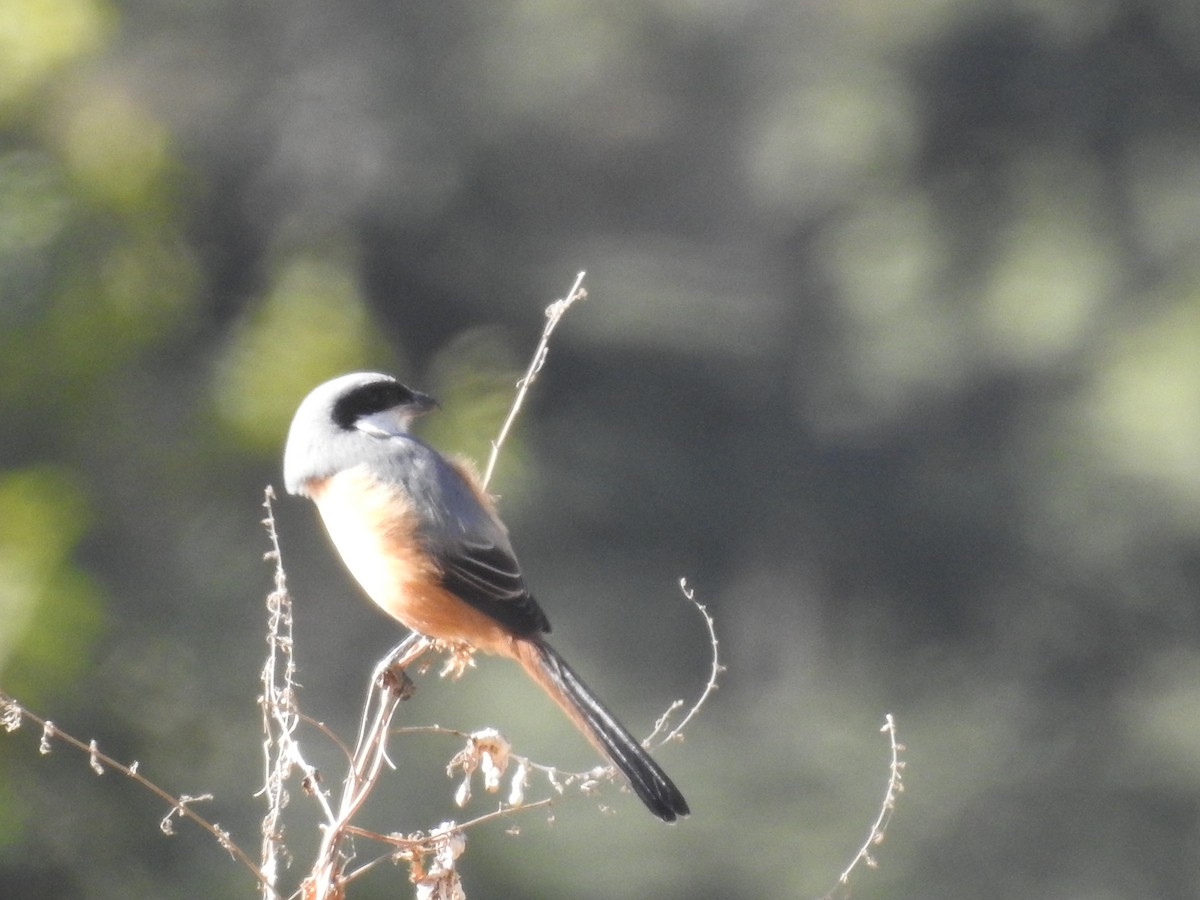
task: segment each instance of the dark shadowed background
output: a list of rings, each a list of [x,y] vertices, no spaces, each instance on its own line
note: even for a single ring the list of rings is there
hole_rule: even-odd
[[[260,509],[294,407],[312,385],[343,370],[382,369],[438,396],[445,411],[421,424],[435,445],[484,459],[551,303],[586,268],[589,298],[567,316],[492,485],[560,648],[638,734],[674,699],[698,694],[710,664],[704,625],[676,588],[685,575],[715,617],[728,674],[686,740],[657,754],[691,800],[694,816],[668,829],[620,792],[536,813],[473,831],[462,864],[469,898],[807,898],[825,893],[865,835],[887,781],[886,713],[895,714],[908,762],[905,794],[874,869],[856,875],[856,898],[1190,898],[1200,889],[1200,8],[1188,0],[857,2],[682,0],[631,3],[333,0],[5,0],[0,11],[0,688],[178,793],[216,795],[203,809],[255,854],[262,778],[258,698],[270,575]],[[209,838],[187,823],[162,836],[163,804],[117,774],[98,778],[61,744],[45,757],[31,726],[0,737],[0,895],[13,898],[254,897],[255,882]],[[304,709],[349,737],[369,667],[400,635],[344,577],[307,502],[281,497],[277,517],[293,594]],[[539,761],[591,766],[593,754],[513,667],[487,661],[456,685],[423,679],[402,723],[501,728]],[[447,739],[405,737],[367,821],[408,832],[489,809],[491,797],[457,811],[441,767],[456,747]],[[297,789],[288,817],[298,876],[309,861],[318,811]],[[382,867],[351,891],[354,898],[409,896],[404,868]],[[304,745],[335,779],[338,755],[314,732]]]

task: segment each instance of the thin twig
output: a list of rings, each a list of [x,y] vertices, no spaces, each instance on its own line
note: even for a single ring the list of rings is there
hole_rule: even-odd
[[[297,713],[301,721],[315,729],[341,751],[348,763],[353,760],[353,752],[348,744],[324,722],[301,712]]]
[[[263,873],[233,840],[228,832],[194,811],[190,805],[198,801],[213,799],[209,794],[197,796],[184,795],[174,796],[141,774],[136,761],[127,766],[100,751],[95,740],[86,743],[61,730],[52,722],[37,715],[9,696],[0,691],[0,724],[8,731],[16,730],[22,719],[28,719],[43,728],[40,747],[43,753],[51,752],[52,741],[57,739],[87,755],[91,769],[101,775],[107,766],[128,777],[172,807],[160,824],[165,834],[173,834],[171,821],[177,815],[190,820],[209,833],[233,857],[245,866],[273,897],[278,898],[279,894],[271,887]]]
[[[587,297],[586,291],[581,286],[586,273],[580,270],[571,289],[565,298],[554,302],[545,311],[547,320],[529,366],[525,374],[517,383],[517,391],[513,404],[496,440],[492,442],[492,447],[487,466],[482,479],[484,489],[490,483],[501,449],[511,427],[515,421],[530,387],[536,379],[544,364],[547,356],[550,336],[572,304]]]
[[[553,804],[555,798],[544,798],[516,807],[509,806],[502,804],[495,809],[479,815],[456,826],[460,830],[472,828],[499,819],[510,818],[516,813],[546,807]],[[425,842],[425,838],[415,838],[392,834],[387,835],[354,826],[347,826],[347,833],[380,841],[401,849],[419,850]]]
[[[394,848],[391,852],[364,863],[352,872],[346,874],[344,881],[349,882],[360,876],[383,860],[394,858],[397,851],[415,854],[428,852],[430,839],[428,835],[414,837],[395,834],[383,834],[356,826],[348,825],[345,829],[346,834],[381,842]],[[484,813],[455,826],[456,830],[465,831],[496,820],[510,818],[516,814],[551,806],[557,798],[544,798],[517,806],[502,804],[494,810]]]
[[[876,868],[877,862],[871,854],[871,848],[882,843],[887,829],[893,816],[898,795],[904,791],[902,780],[905,763],[899,756],[906,748],[897,741],[897,732],[893,716],[889,713],[885,718],[885,722],[880,731],[888,735],[891,756],[889,771],[889,777],[879,812],[871,827],[867,838],[847,867],[838,878],[838,885],[820,900],[832,900],[838,889],[846,886],[854,869],[861,863],[871,868]]]
[[[699,611],[703,618],[708,631],[712,655],[709,678],[700,696],[676,726],[654,745],[655,737],[665,728],[671,716],[682,704],[681,700],[676,701],[658,720],[653,731],[643,742],[643,747],[660,746],[672,741],[681,740],[683,730],[701,709],[713,692],[717,690],[719,676],[727,670],[719,659],[719,641],[716,634],[714,619],[709,613],[705,605],[695,599],[695,591],[688,586],[686,578],[681,578],[679,585],[684,596]]]

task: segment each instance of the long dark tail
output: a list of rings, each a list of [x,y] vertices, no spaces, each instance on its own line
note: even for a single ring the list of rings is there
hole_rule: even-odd
[[[664,821],[671,822],[690,813],[688,805],[680,791],[641,745],[596,697],[554,649],[542,641],[525,639],[516,642],[517,658],[523,667],[557,703],[579,729],[629,780],[634,791],[652,813]]]

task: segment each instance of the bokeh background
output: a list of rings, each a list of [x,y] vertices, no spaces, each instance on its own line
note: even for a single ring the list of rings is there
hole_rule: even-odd
[[[214,793],[204,810],[255,853],[262,772],[257,696],[270,576],[260,509],[295,404],[319,380],[350,369],[381,368],[439,396],[445,411],[422,424],[436,445],[484,459],[551,302],[586,268],[589,299],[568,315],[492,485],[561,648],[635,731],[646,733],[670,700],[699,693],[711,658],[703,623],[676,588],[685,576],[715,616],[728,673],[685,742],[660,751],[696,814],[667,829],[620,792],[538,813],[473,832],[463,866],[470,898],[800,898],[824,895],[865,835],[887,781],[883,715],[895,714],[908,763],[906,791],[875,868],[856,875],[856,898],[1190,898],[1200,892],[1200,7],[1189,0],[783,0],[648,0],[636,3],[431,0],[3,0],[0,24],[0,687],[178,793]],[[254,897],[255,882],[195,827],[161,835],[162,804],[116,774],[98,778],[63,746],[43,757],[31,727],[0,737],[0,895],[11,898]],[[304,709],[349,737],[368,668],[399,636],[343,576],[307,503],[281,497],[276,512],[293,595]],[[568,768],[592,765],[591,752],[510,666],[487,661],[458,685],[423,679],[403,723],[503,728],[525,752]],[[404,737],[367,821],[405,832],[464,817],[440,768],[456,748],[448,739]],[[298,791],[288,814],[297,878],[308,860],[318,812]],[[355,898],[408,896],[404,868],[382,867],[352,890]],[[335,782],[339,756],[314,732],[304,745]]]

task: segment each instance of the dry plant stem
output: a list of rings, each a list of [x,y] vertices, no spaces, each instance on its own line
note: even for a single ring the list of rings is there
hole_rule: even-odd
[[[36,715],[12,698],[0,692],[0,721],[5,729],[11,731],[18,727],[21,719],[28,719],[42,728],[42,753],[50,753],[50,740],[58,739],[87,755],[90,767],[98,774],[103,774],[106,767],[111,768],[130,778],[172,807],[160,824],[166,834],[172,833],[170,823],[175,815],[189,819],[213,836],[221,846],[250,871],[269,893],[265,896],[279,898],[260,870],[224,829],[195,812],[190,805],[196,801],[211,799],[211,795],[192,796],[186,795],[174,796],[140,774],[137,761],[126,766],[99,750],[95,740],[86,743],[61,730],[50,721]]]
[[[716,634],[714,620],[707,610],[706,606],[695,599],[695,591],[688,586],[686,578],[681,578],[679,584],[684,597],[699,611],[703,618],[708,632],[712,654],[710,673],[708,680],[701,695],[675,727],[655,744],[655,739],[666,727],[673,712],[681,706],[683,701],[677,699],[658,720],[652,733],[642,742],[645,747],[650,748],[682,739],[683,730],[701,709],[713,692],[717,690],[719,676],[726,670],[719,657],[719,641]]]
[[[304,720],[298,711],[294,680],[295,672],[292,602],[288,591],[273,513],[274,490],[268,485],[264,499],[265,517],[264,522],[272,548],[265,557],[274,562],[274,589],[267,599],[269,616],[267,641],[269,649],[261,677],[263,692],[259,699],[263,720],[264,786],[259,793],[267,798],[267,811],[262,822],[261,869],[267,882],[263,887],[264,900],[274,893],[280,870],[280,857],[287,854],[281,815],[289,799],[286,784],[293,766],[299,766],[305,774],[305,780],[326,810],[327,817],[332,818],[325,793],[319,789],[316,768],[304,762],[294,734]]]
[[[894,812],[898,795],[904,791],[902,780],[905,763],[899,756],[905,749],[904,745],[898,742],[894,717],[890,713],[885,716],[885,722],[880,731],[888,735],[891,755],[889,777],[881,807],[867,838],[847,867],[839,876],[838,887],[824,896],[821,900],[833,900],[839,889],[845,889],[855,868],[862,863],[873,869],[878,865],[871,853],[871,848],[882,843]]]
[[[586,292],[582,288],[582,283],[586,273],[581,270],[566,297],[551,304],[545,311],[547,320],[530,364],[525,374],[517,383],[517,391],[513,404],[496,440],[492,444],[492,450],[482,480],[482,484],[485,489],[490,482],[503,444],[518,415],[527,393],[543,366],[547,356],[550,336],[563,316],[576,301],[586,298]]]
[[[434,642],[413,631],[382,658],[376,666],[368,686],[354,752],[348,756],[352,763],[357,760],[367,740],[370,726],[370,711],[375,701],[383,698],[386,681],[390,671],[397,667],[403,668],[432,648]],[[377,692],[381,697],[376,697]]]
[[[338,813],[324,827],[320,849],[308,883],[311,889],[305,896],[319,900],[342,896],[344,859],[341,848],[343,840],[349,833],[349,824],[373,790],[386,760],[386,744],[391,722],[399,704],[407,695],[390,673],[397,668],[403,669],[432,647],[432,641],[414,633],[390,653],[376,670],[368,694],[360,736],[344,786]]]
[[[377,779],[385,758],[385,738],[391,718],[402,695],[388,687],[396,682],[383,680],[385,671],[395,664],[403,665],[428,648],[428,641],[415,634],[386,656],[377,669],[368,694],[357,746],[353,753],[322,724],[314,722],[299,712],[295,690],[296,665],[293,653],[292,606],[273,517],[273,491],[268,486],[264,502],[267,513],[264,523],[273,547],[266,557],[275,563],[275,589],[268,598],[268,656],[262,676],[264,690],[262,699],[266,779],[262,792],[268,799],[268,810],[263,822],[262,868],[265,874],[264,891],[274,895],[280,857],[287,854],[280,818],[287,801],[286,782],[294,766],[303,770],[305,787],[321,804],[327,824],[312,881],[322,893],[313,896],[339,896],[329,892],[336,883],[341,840],[345,833],[345,825],[360,808]],[[335,813],[326,791],[320,788],[318,770],[304,761],[295,734],[301,723],[312,723],[346,753],[349,768],[340,805]]]
[[[457,826],[458,830],[466,830],[494,820],[511,817],[518,811],[524,812],[550,806],[555,802],[555,798],[544,798],[539,800],[523,804],[519,807],[514,807],[502,805],[498,808],[470,819]],[[409,838],[396,835],[386,835],[353,826],[347,826],[346,830],[347,834],[371,838],[394,846],[398,849],[407,850],[421,850],[425,845],[427,840]]]

